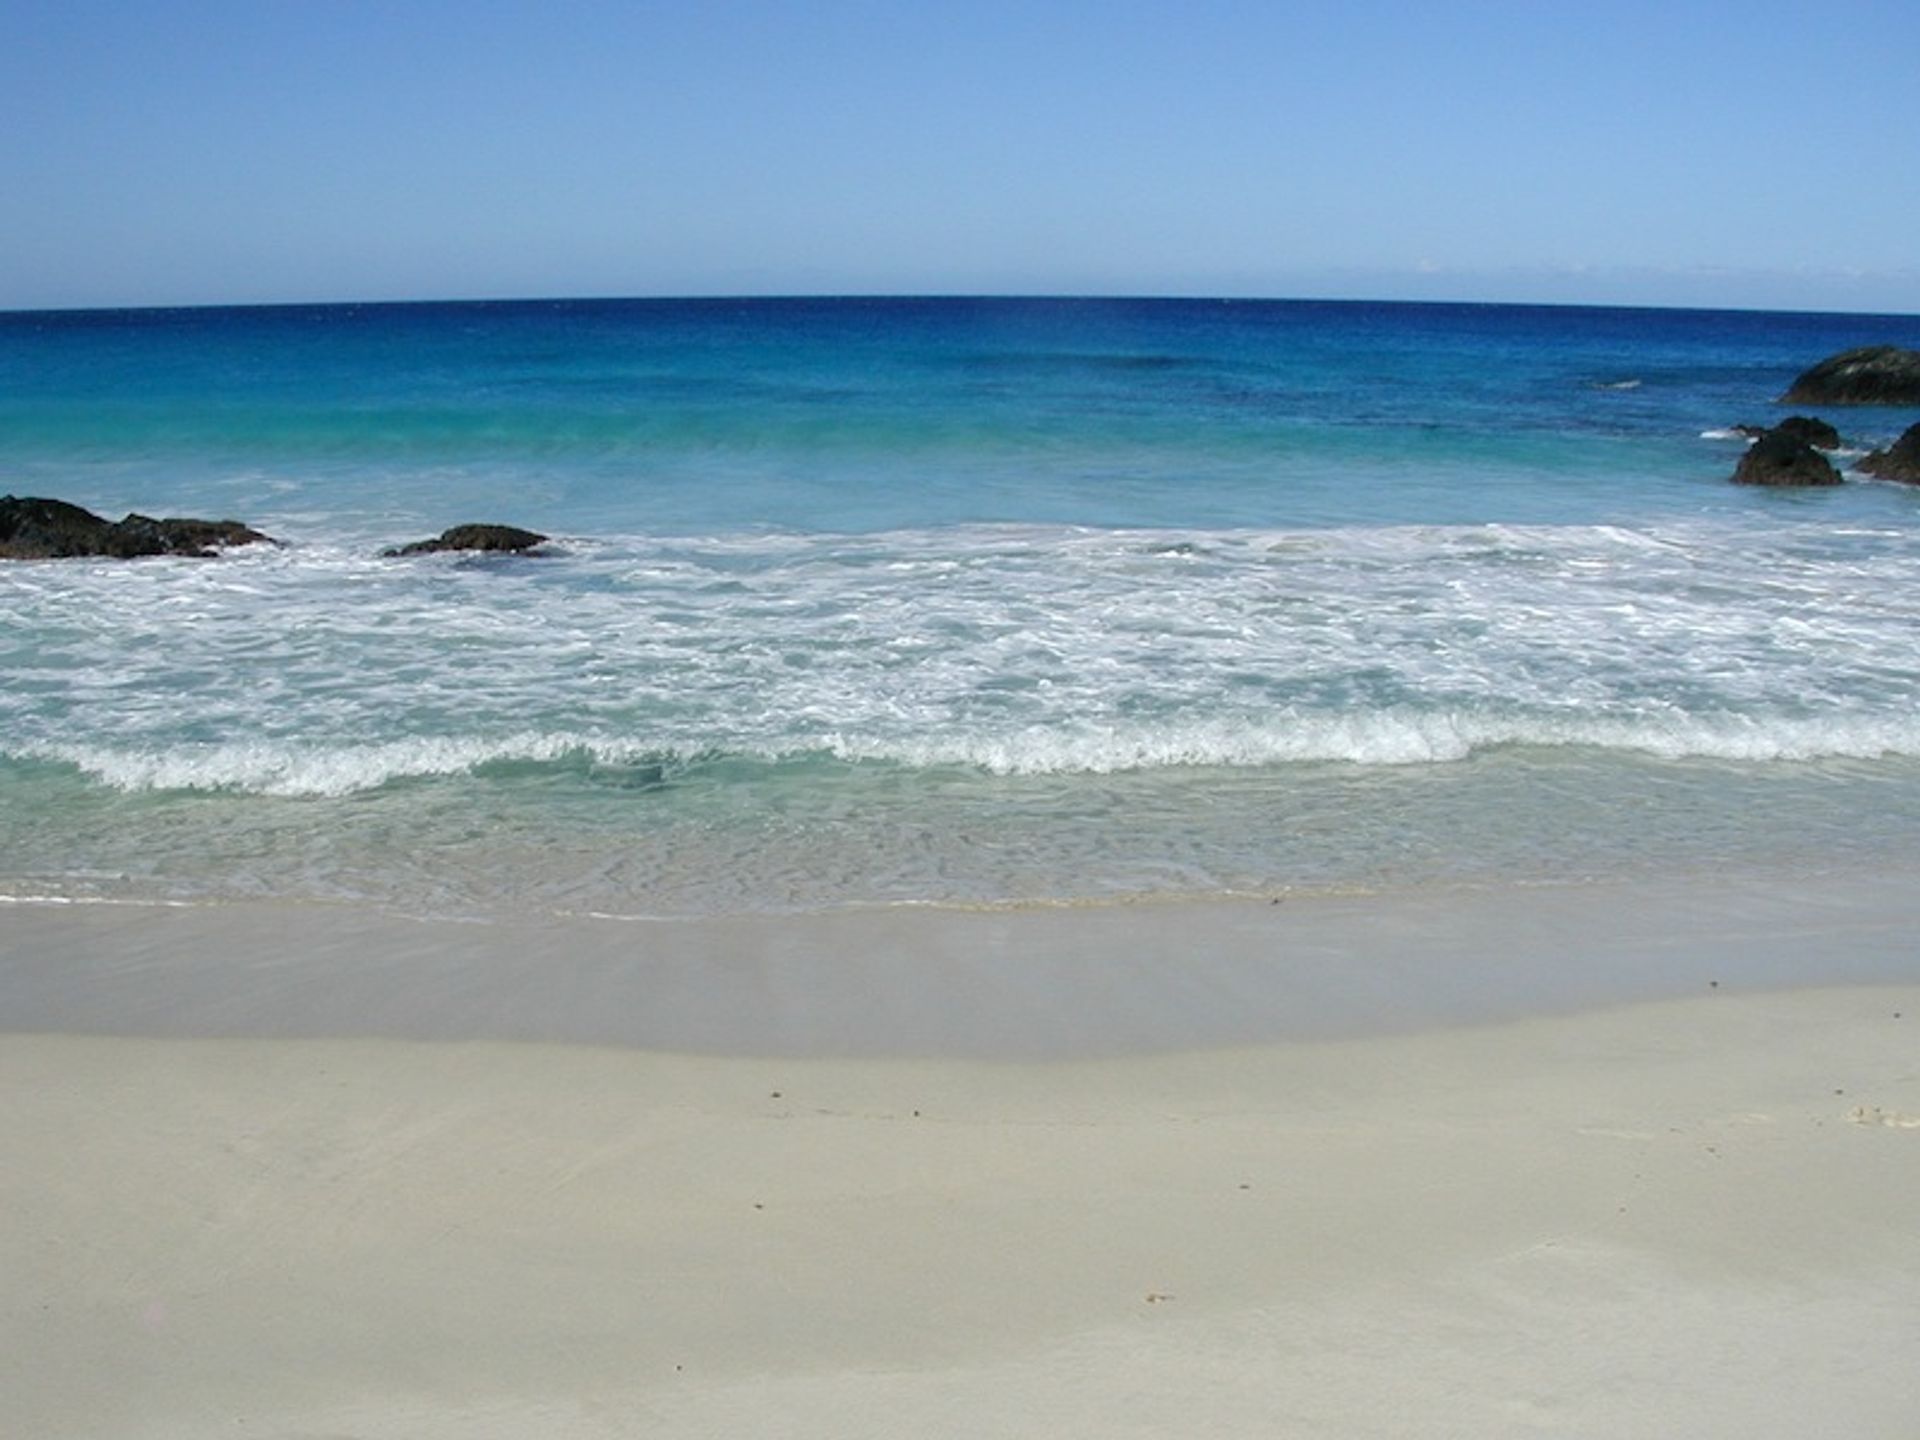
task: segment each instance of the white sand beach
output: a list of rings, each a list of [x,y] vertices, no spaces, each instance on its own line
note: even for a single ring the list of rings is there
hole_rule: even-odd
[[[1920,980],[1911,960],[1912,908],[1890,877],[1781,891],[1537,892],[1055,912],[913,912],[642,927],[558,921],[501,930],[324,910],[13,906],[0,916],[0,1275],[0,1405],[7,1433],[42,1437],[895,1436],[1912,1436],[1920,1360]]]

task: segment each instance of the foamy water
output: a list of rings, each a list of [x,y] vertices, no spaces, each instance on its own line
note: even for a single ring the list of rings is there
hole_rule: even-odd
[[[400,396],[362,431],[361,330],[287,370],[237,417],[179,398],[180,427],[130,421],[116,389],[89,395],[80,355],[60,394],[14,400],[13,489],[126,507],[241,514],[289,542],[208,561],[31,564],[0,567],[0,890],[80,896],[342,895],[465,913],[499,903],[640,913],[902,901],[995,902],[1790,863],[1819,834],[1819,863],[1918,849],[1920,494],[1864,483],[1813,498],[1740,492],[1725,483],[1740,437],[1703,420],[1764,416],[1776,339],[1747,319],[1635,323],[1495,310],[1440,324],[1427,307],[1315,308],[1305,326],[1218,324],[1193,308],[1107,315],[963,312],[760,314],[743,340],[732,316],[675,315],[671,352],[635,369],[630,354],[667,344],[653,310],[584,337],[530,316],[463,349],[460,327],[491,307],[457,308],[412,330],[388,316],[362,355]],[[556,539],[532,557],[381,559],[379,547],[464,518],[538,524]],[[279,331],[253,316],[240,334],[164,332],[186,374],[222,345],[263,345]],[[546,376],[534,402],[507,383],[526,368]],[[10,353],[31,359],[51,342],[15,330]],[[318,399],[286,399],[304,362]],[[156,342],[108,331],[125,358]]]

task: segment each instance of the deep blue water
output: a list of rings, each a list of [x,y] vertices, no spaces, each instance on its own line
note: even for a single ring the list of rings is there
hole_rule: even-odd
[[[1870,342],[1920,343],[1916,317],[1304,302],[857,299],[522,302],[0,315],[0,491],[59,496],[104,512],[236,516],[287,542],[210,561],[16,563],[0,569],[0,891],[82,897],[353,896],[456,913],[525,905],[651,913],[918,900],[961,902],[1471,881],[1878,859],[1920,851],[1919,490],[1869,481],[1795,495],[1730,486],[1739,421],[1768,421],[1792,375],[1830,351]],[[544,556],[382,560],[379,548],[471,519],[515,522],[555,536]],[[1920,411],[1829,411],[1855,451],[1891,440]]]

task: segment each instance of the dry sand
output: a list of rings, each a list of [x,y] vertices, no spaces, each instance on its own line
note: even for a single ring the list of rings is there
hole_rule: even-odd
[[[1777,902],[1729,944],[1733,895],[1661,894],[1630,907],[1594,892],[1028,916],[903,916],[616,931],[422,926],[346,912],[113,912],[12,906],[0,928],[0,1432],[37,1437],[1091,1436],[1903,1436],[1920,1432],[1920,983],[1896,889],[1828,889]],[[1370,1035],[1349,999],[1446,960],[1468,972],[1382,1010]],[[1614,955],[1625,979],[1567,985],[1540,976]],[[585,1023],[626,998],[683,1026],[677,1050],[660,1020]],[[455,991],[444,1018],[399,981],[411,965]],[[947,992],[935,961],[973,946],[967,981]],[[1084,1025],[1019,1024],[1030,1008],[1077,1006]],[[558,980],[564,1004],[510,978],[529,967]],[[866,1029],[834,1016],[801,982],[826,984]],[[1202,979],[1174,977],[1173,936],[1185,935]],[[909,1001],[917,977],[955,1013]]]

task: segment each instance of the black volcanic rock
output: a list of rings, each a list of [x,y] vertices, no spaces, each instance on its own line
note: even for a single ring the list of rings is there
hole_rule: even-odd
[[[1780,400],[1785,404],[1849,405],[1920,405],[1920,351],[1884,345],[1853,349],[1828,357],[1800,375]]]
[[[1730,427],[1735,432],[1754,440],[1772,430],[1778,430],[1802,439],[1818,450],[1834,450],[1840,448],[1841,438],[1834,426],[1820,419],[1802,416],[1790,416],[1772,426],[1753,424],[1737,424]]]
[[[1891,447],[1873,452],[1860,461],[1856,468],[1862,473],[1878,478],[1920,484],[1920,423],[1908,428]]]
[[[10,558],[46,558],[103,553],[110,522],[76,505],[54,499],[6,496],[0,499],[0,554]]]
[[[114,523],[76,505],[53,498],[0,496],[0,559],[52,559],[85,557],[130,558],[164,555],[210,558],[222,547],[257,543],[279,543],[239,522],[174,518],[156,519],[134,513]]]
[[[1818,418],[1795,415],[1782,420],[1771,428],[1803,440],[1817,450],[1830,451],[1840,448],[1842,438],[1834,426]]]
[[[381,551],[384,558],[453,551],[462,552],[523,553],[545,542],[550,537],[516,527],[488,524],[463,524],[447,530],[437,537]]]
[[[1843,479],[1830,462],[1801,437],[1779,429],[1764,432],[1745,453],[1731,479],[1736,483],[1765,486],[1820,486],[1841,484]]]

